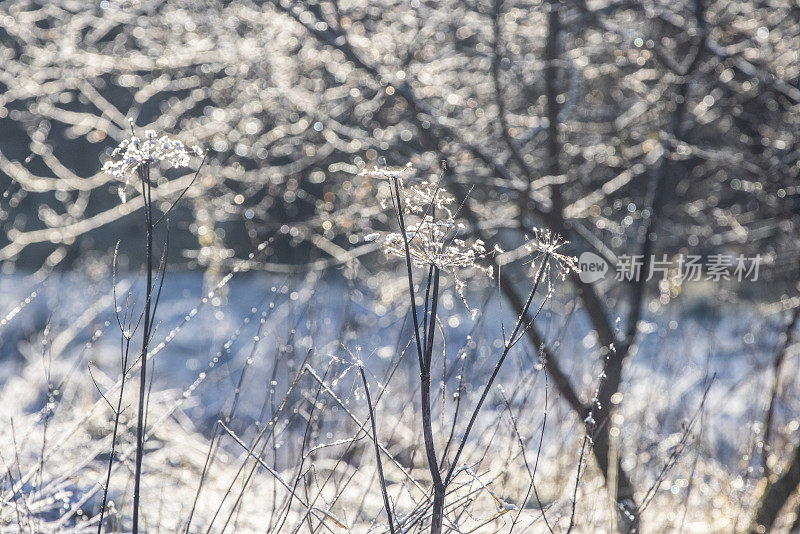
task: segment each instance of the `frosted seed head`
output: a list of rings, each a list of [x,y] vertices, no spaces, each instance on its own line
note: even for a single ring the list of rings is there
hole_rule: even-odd
[[[563,254],[559,250],[569,242],[563,240],[558,234],[554,234],[548,230],[544,229],[532,228],[533,237],[526,245],[527,252],[532,255],[534,264],[539,258],[546,258],[546,263],[543,267],[546,275],[549,278],[552,273],[552,269],[555,269],[555,276],[563,281],[570,272],[579,272],[576,257]]]
[[[383,234],[373,232],[365,235],[365,241],[379,241],[386,255],[405,259],[407,253],[413,266],[422,268],[436,265],[443,273],[453,274],[455,288],[473,319],[478,311],[469,308],[465,298],[467,286],[459,274],[462,270],[477,271],[492,278],[493,268],[480,264],[487,252],[485,243],[479,239],[473,240],[458,235],[467,228],[463,223],[456,221],[450,207],[456,198],[436,183],[425,181],[409,183],[411,165],[399,169],[375,169],[361,172],[362,175],[394,180],[392,186],[397,188],[394,193],[399,196],[402,212],[409,215],[406,219],[405,234],[398,232]],[[384,209],[393,204],[385,199],[381,202]]]
[[[103,165],[103,172],[125,182],[141,165],[149,165],[164,162],[174,168],[186,167],[190,164],[192,156],[202,156],[204,151],[198,146],[194,146],[188,151],[180,140],[174,140],[165,135],[158,139],[155,130],[146,130],[144,143],[135,134],[128,139],[123,139],[112,152],[111,159]]]

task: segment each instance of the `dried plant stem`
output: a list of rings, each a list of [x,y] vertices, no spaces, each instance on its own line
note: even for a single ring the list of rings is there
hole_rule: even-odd
[[[438,301],[440,272],[437,266],[433,268],[433,285],[430,304],[430,312],[431,318],[428,325],[427,344],[425,348],[423,359],[424,365],[420,373],[421,387],[422,413],[423,432],[427,458],[433,482],[433,501],[431,525],[431,534],[437,534],[441,532],[444,508],[445,484],[441,476],[438,459],[435,450],[435,446],[432,429],[431,402],[431,373],[433,342],[435,331],[435,319]]]
[[[110,404],[105,396],[95,382],[95,386],[114,412],[114,424],[112,432],[111,445],[111,452],[110,452],[106,478],[100,510],[97,533],[101,534],[108,497],[108,492],[110,484],[116,447],[116,442],[121,412],[121,408],[127,371],[127,359],[131,341],[130,336],[126,336],[125,327],[127,323],[128,311],[127,303],[125,309],[125,317],[120,321],[116,293],[116,270],[119,241],[115,247],[112,266],[113,280],[112,287],[114,299],[114,309],[121,335],[121,371],[122,375],[121,380],[120,392],[116,409]],[[88,368],[91,376],[91,367]]]
[[[771,449],[773,419],[781,383],[781,377],[783,364],[790,349],[794,342],[796,325],[800,322],[800,307],[796,307],[793,312],[791,317],[785,328],[784,335],[784,339],[781,348],[775,357],[773,364],[773,380],[768,407],[764,423],[764,432],[762,452],[762,467],[768,479],[771,471],[768,460]]]
[[[498,361],[484,389],[477,405],[473,411],[469,422],[459,444],[459,446],[445,478],[445,486],[451,482],[457,465],[472,428],[494,382],[507,356],[511,349],[531,325],[525,323],[532,301],[545,274],[550,257],[550,253],[545,253],[538,271],[536,279],[522,311]],[[535,314],[531,322],[536,318]],[[520,332],[524,324],[525,328]]]
[[[122,410],[121,404],[123,396],[125,381],[125,371],[123,368],[123,374],[122,383],[116,409],[114,409],[114,424],[112,434],[111,452],[110,451],[105,484],[103,490],[103,495],[101,503],[100,513],[97,532],[101,534],[103,525],[104,515],[106,511],[108,499],[108,494],[116,449],[116,444],[120,418]],[[126,353],[124,360],[127,360],[127,346]]]
[[[424,345],[420,337],[420,325],[416,308],[416,298],[413,277],[411,255],[401,199],[399,178],[392,178],[395,206],[404,246],[411,307],[415,339],[420,369],[421,401],[423,435],[425,444],[426,456],[433,483],[433,499],[431,515],[431,534],[440,534],[442,530],[444,507],[445,484],[442,478],[436,453],[432,427],[430,386],[431,382],[431,365],[436,312],[438,301],[440,270],[435,264],[429,272],[429,290],[432,277],[433,284],[431,293],[426,292],[425,310],[429,310],[431,319],[425,323],[429,330],[423,331]]]
[[[138,171],[142,186],[142,193],[145,204],[144,208],[146,225],[146,294],[143,323],[140,377],[140,386],[138,404],[136,448],[134,482],[132,533],[138,534],[140,505],[140,487],[143,457],[144,453],[144,424],[145,400],[147,388],[146,376],[147,364],[147,356],[151,326],[151,305],[153,262],[153,230],[151,192],[151,186],[149,174],[149,165],[143,165]]]
[[[376,457],[379,478],[390,531],[391,534],[395,533],[392,516],[391,507],[387,491],[380,453],[380,449],[378,444],[376,422],[368,385],[363,367],[359,365],[359,369],[365,391],[366,399],[369,410],[372,429],[372,434]]]

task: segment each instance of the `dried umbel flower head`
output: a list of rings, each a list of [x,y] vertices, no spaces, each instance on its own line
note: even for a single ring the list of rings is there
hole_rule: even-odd
[[[552,274],[563,281],[569,272],[580,272],[577,263],[577,258],[560,253],[559,250],[569,242],[563,240],[558,234],[554,234],[548,230],[544,229],[532,228],[533,238],[526,244],[526,248],[532,256],[532,263],[536,263],[540,259],[544,259],[545,264],[541,267],[545,269],[545,274],[549,281],[551,273]],[[551,272],[555,268],[555,273]]]
[[[385,166],[381,167],[376,165],[369,169],[365,169],[360,172],[358,176],[369,176],[374,178],[391,180],[396,179],[401,180],[406,176],[411,174],[413,168],[410,162],[405,165],[406,166],[395,168]]]
[[[474,268],[485,272],[491,277],[491,268],[481,266],[477,261],[487,253],[482,240],[476,240],[469,244],[464,240],[454,237],[464,228],[463,224],[457,224],[450,218],[436,220],[431,215],[426,215],[419,223],[407,225],[406,234],[409,244],[409,254],[413,265],[417,267],[435,266],[444,272],[454,272],[459,269]],[[382,244],[384,252],[388,255],[405,258],[405,241],[401,233],[389,233],[384,238]]]
[[[480,265],[480,260],[488,254],[484,244],[479,238],[470,242],[457,236],[466,229],[464,225],[455,221],[453,212],[450,207],[456,198],[436,184],[428,181],[406,184],[411,165],[397,171],[376,168],[361,174],[376,177],[390,178],[400,199],[401,215],[411,215],[416,221],[405,224],[405,233],[369,234],[366,239],[380,243],[386,255],[405,258],[407,252],[413,265],[417,267],[435,266],[441,271],[453,275],[456,288],[463,301],[465,297],[466,284],[459,275],[460,271],[466,269],[475,270],[492,277],[492,267]],[[469,310],[474,314],[475,310]]]
[[[441,210],[449,217],[453,217],[449,206],[456,199],[437,184],[427,181],[422,181],[406,186],[406,182],[413,174],[412,164],[408,163],[403,167],[395,168],[375,166],[371,169],[366,169],[360,172],[358,176],[367,176],[380,179],[387,179],[393,184],[396,179],[398,185],[403,213],[421,215]],[[384,210],[395,202],[393,194],[381,199],[381,204]]]
[[[156,132],[152,130],[146,130],[144,140],[132,134],[130,139],[123,139],[111,154],[112,159],[106,162],[103,167],[104,172],[118,179],[126,182],[140,167],[166,162],[173,168],[187,167],[190,163],[192,156],[202,157],[204,153],[200,146],[185,147],[181,141],[172,139],[165,135],[158,138]]]
[[[448,206],[454,202],[455,198],[446,191],[434,183],[426,181],[422,181],[400,189],[402,203],[406,212],[420,215],[424,215],[432,211],[443,213],[448,218],[452,218],[453,214]]]

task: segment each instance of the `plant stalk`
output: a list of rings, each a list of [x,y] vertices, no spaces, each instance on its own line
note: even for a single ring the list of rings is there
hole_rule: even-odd
[[[144,420],[146,389],[147,354],[149,345],[151,314],[152,276],[153,270],[153,230],[151,192],[149,172],[149,166],[145,165],[139,172],[142,184],[146,225],[146,297],[143,324],[139,394],[138,405],[136,447],[134,483],[132,533],[138,534],[140,503],[140,487],[143,457],[144,453]]]

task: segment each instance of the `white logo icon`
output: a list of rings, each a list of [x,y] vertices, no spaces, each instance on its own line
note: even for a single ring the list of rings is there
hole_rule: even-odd
[[[607,262],[600,256],[591,252],[587,251],[581,254],[579,258],[578,265],[580,271],[579,276],[582,282],[587,283],[591,283],[604,279],[609,269]]]

